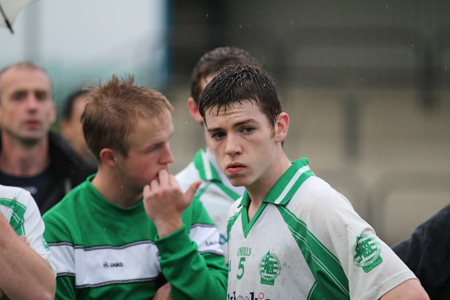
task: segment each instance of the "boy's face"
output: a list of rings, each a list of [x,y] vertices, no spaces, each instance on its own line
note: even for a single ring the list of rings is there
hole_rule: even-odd
[[[222,170],[234,186],[244,186],[249,187],[264,183],[271,174],[272,163],[275,158],[275,131],[269,122],[268,118],[260,111],[259,107],[256,103],[244,100],[241,105],[236,102],[225,110],[223,106],[217,115],[215,107],[205,113],[205,119],[210,139],[210,144],[214,152],[219,165]]]
[[[174,128],[172,122],[172,117],[169,111],[166,111],[162,117],[163,122],[160,122],[156,119],[152,121],[139,121],[128,138],[129,145],[128,156],[124,157],[118,154],[117,163],[117,169],[123,179],[123,183],[138,193],[142,192],[143,187],[151,182],[158,174],[160,170],[169,170],[169,164],[173,162],[173,156],[170,149],[169,140],[173,136]]]

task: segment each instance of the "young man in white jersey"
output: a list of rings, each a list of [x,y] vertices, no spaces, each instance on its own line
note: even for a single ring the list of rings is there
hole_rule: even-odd
[[[38,207],[30,193],[22,188],[0,185],[0,300],[4,297],[11,299],[54,299],[56,285],[55,276],[50,259],[50,251],[43,237],[45,227],[40,214]]]
[[[225,69],[208,84],[201,97],[199,110],[204,119],[210,138],[210,143],[219,165],[233,185],[247,187],[243,197],[232,206],[228,223],[229,255],[228,299],[273,299],[429,299],[414,275],[386,244],[379,239],[370,225],[360,218],[346,198],[333,189],[325,182],[312,173],[305,158],[290,162],[281,146],[288,133],[289,117],[283,110],[273,81],[263,70],[250,66],[237,66]]]
[[[226,257],[228,248],[226,236],[227,216],[228,210],[235,201],[242,196],[245,187],[234,187],[220,169],[210,148],[208,135],[203,124],[203,119],[199,113],[198,107],[200,96],[204,88],[221,69],[228,66],[242,64],[248,64],[260,66],[259,62],[246,51],[242,49],[234,47],[218,47],[204,54],[198,61],[193,69],[191,79],[191,96],[187,102],[189,111],[193,119],[200,124],[204,133],[207,147],[198,151],[193,160],[188,166],[176,175],[176,178],[179,183],[182,190],[186,190],[194,181],[199,180],[203,181],[195,196],[202,202],[209,215],[218,228],[220,233],[220,243]]]

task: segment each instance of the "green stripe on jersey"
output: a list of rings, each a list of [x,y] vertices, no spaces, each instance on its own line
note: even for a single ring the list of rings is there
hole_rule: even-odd
[[[246,190],[241,201],[242,206],[244,207],[242,211],[242,223],[244,236],[247,237],[252,227],[257,221],[269,203],[277,205],[285,206],[291,199],[303,182],[313,174],[308,165],[308,161],[305,157],[292,163],[291,167],[280,177],[264,198],[260,206],[250,221],[248,221],[248,216],[247,212],[250,202],[250,198]]]
[[[308,165],[308,161],[305,157],[292,163],[291,167],[280,177],[263,200],[263,202],[273,203],[277,205],[286,205],[290,200],[295,193],[303,182],[313,174]]]
[[[196,153],[194,160],[194,164],[198,171],[201,179],[206,182],[210,181],[213,182],[224,192],[231,198],[235,200],[239,199],[240,195],[225,185],[221,180],[219,175],[212,164],[207,157],[206,152],[203,148]]]
[[[230,237],[230,233],[231,229],[239,216],[244,208],[240,208],[242,209],[237,212],[237,213],[230,217],[227,224],[227,238],[229,241]]]
[[[277,206],[277,207],[299,247],[318,285],[311,294],[311,299],[319,299],[321,293],[329,299],[350,299],[349,290],[349,283],[344,271],[339,261],[334,254],[327,249],[308,229],[306,224],[295,216],[290,210],[283,206]]]
[[[16,198],[11,199],[5,198],[0,198],[0,205],[10,208],[12,211],[11,219],[9,221],[10,224],[15,231],[20,237],[20,235],[24,235],[26,234],[24,226],[24,215],[26,211],[27,207],[23,204],[16,200]]]

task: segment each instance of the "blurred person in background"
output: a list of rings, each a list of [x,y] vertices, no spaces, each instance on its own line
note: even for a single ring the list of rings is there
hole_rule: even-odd
[[[199,200],[193,197],[201,181],[194,182],[186,192],[182,192],[174,176],[169,174],[169,165],[174,160],[168,143],[174,132],[172,120],[173,107],[162,93],[133,84],[133,77],[121,81],[114,75],[111,81],[96,87],[92,86],[87,96],[88,100],[82,119],[87,145],[94,155],[98,164],[98,172],[69,193],[65,198],[43,216],[46,226],[45,237],[51,249],[57,273],[56,299],[224,299],[226,295],[227,270],[219,242],[219,233]]]
[[[449,299],[450,295],[450,203],[442,209],[428,220],[416,228],[412,233],[411,237],[392,246],[393,251],[397,254],[416,275],[429,295],[431,299]]]
[[[64,104],[60,126],[62,136],[85,161],[95,167],[95,160],[93,155],[87,147],[82,127],[81,118],[83,112],[86,104],[86,91],[80,89],[71,93],[67,98]]]
[[[206,86],[218,73],[222,68],[232,65],[248,64],[260,66],[259,62],[246,51],[242,49],[234,47],[218,47],[204,54],[198,61],[193,69],[191,77],[191,95],[187,102],[188,109],[193,119],[201,125],[206,143],[206,148],[198,150],[192,162],[184,169],[175,176],[181,186],[182,190],[186,190],[194,181],[199,180],[203,181],[195,197],[201,200],[211,218],[218,228],[221,236],[220,241],[221,245],[226,257],[228,252],[227,237],[226,239],[227,213],[229,208],[237,199],[241,197],[244,191],[244,187],[234,187],[220,169],[213,154],[209,145],[209,138],[198,108],[199,104],[200,96]]]
[[[385,243],[377,237],[373,228],[356,213],[347,199],[324,181],[313,174],[305,157],[292,162],[286,155],[282,145],[287,136],[289,127],[289,115],[283,111],[275,84],[268,74],[257,67],[248,65],[227,67],[209,83],[201,95],[199,110],[209,134],[211,147],[222,170],[234,186],[245,186],[246,190],[242,198],[235,202],[229,212],[228,232],[229,254],[228,300],[247,299],[394,299],[429,299],[416,277]]]
[[[56,106],[52,99],[52,90],[49,76],[43,68],[31,62],[20,62],[7,67],[0,72],[0,125],[1,129],[0,142],[0,184],[22,187],[30,192],[35,200],[42,214],[58,202],[74,187],[85,180],[87,176],[95,171],[86,164],[70,147],[62,138],[51,132],[50,128],[56,117]]]
[[[38,208],[30,193],[20,188],[0,185],[0,299],[6,297],[9,299],[54,299],[56,283],[54,270],[50,258],[50,250],[43,237],[45,227]]]

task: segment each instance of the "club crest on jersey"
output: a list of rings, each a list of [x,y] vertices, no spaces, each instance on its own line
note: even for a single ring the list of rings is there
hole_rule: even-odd
[[[269,251],[264,255],[259,264],[259,273],[261,277],[261,279],[260,283],[263,284],[270,285],[274,285],[275,281],[275,280],[278,276],[281,270],[281,264],[278,258],[275,254]]]
[[[353,261],[356,266],[362,267],[365,273],[367,273],[377,266],[383,262],[383,261],[380,255],[381,247],[379,241],[370,236],[366,234],[362,234],[356,238],[356,242],[353,248]]]

